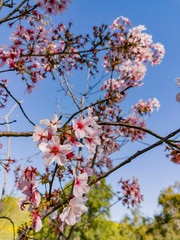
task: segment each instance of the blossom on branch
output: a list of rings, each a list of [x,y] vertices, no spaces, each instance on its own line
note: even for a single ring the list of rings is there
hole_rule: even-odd
[[[63,144],[65,145],[60,144],[60,140],[58,136],[53,136],[51,142],[52,143],[42,143],[39,145],[39,149],[44,153],[43,158],[45,158],[45,166],[47,166],[47,167],[53,163],[56,159],[56,161],[60,166],[64,166],[67,164],[67,160],[65,156],[63,155],[69,154],[67,153],[71,152],[71,145],[69,144]]]
[[[72,226],[74,225],[81,220],[81,216],[82,214],[87,212],[88,209],[87,208],[84,204],[85,201],[87,201],[87,198],[83,197],[74,197],[74,198],[70,200],[69,205],[63,209],[63,211],[60,215],[60,217],[61,221],[66,223],[70,226]]]
[[[58,119],[57,114],[54,114],[51,119],[52,120],[46,119],[42,119],[40,122],[41,124],[47,126],[47,127],[51,127],[55,129],[57,132],[57,130],[61,125],[61,121]]]
[[[140,193],[140,187],[137,179],[135,178],[134,177],[132,183],[129,183],[130,179],[126,180],[127,181],[120,180],[119,183],[122,184],[123,194],[124,195],[122,199],[124,205],[126,205],[127,204],[129,208],[130,203],[131,204],[133,208],[133,206],[138,204],[142,202],[143,201],[143,197]]]
[[[94,124],[94,120],[93,119],[88,117],[88,118],[83,119],[82,115],[78,115],[80,116],[76,119],[78,120],[74,120],[72,121],[73,123],[73,128],[75,131],[75,135],[79,138],[84,138],[86,134],[87,135],[91,135],[93,133],[93,129],[89,126]]]
[[[32,166],[30,170],[30,168],[25,168],[20,179],[18,184],[17,185],[21,192],[26,195],[26,196],[19,199],[18,203],[21,209],[23,210],[25,206],[25,204],[30,204],[29,209],[30,212],[33,209],[38,207],[40,203],[41,199],[40,193],[37,190],[38,182],[37,184],[36,177],[36,168],[35,170]]]
[[[85,194],[87,194],[88,193],[90,189],[88,183],[87,184],[88,178],[88,176],[86,172],[83,173],[78,176],[76,175],[76,171],[77,170],[73,169],[74,180],[73,195],[76,197],[82,197],[84,193]]]

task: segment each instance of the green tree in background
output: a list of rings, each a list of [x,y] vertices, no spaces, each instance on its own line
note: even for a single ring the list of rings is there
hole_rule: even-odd
[[[110,212],[111,202],[114,194],[111,190],[111,186],[106,184],[105,180],[102,180],[100,184],[93,187],[89,193],[87,202],[88,210],[88,214],[82,216],[82,220],[75,226],[75,229],[70,239],[75,240],[149,240],[180,240],[180,183],[176,183],[161,192],[159,196],[158,202],[162,209],[159,214],[156,214],[152,219],[143,217],[138,206],[131,210],[131,216],[127,215],[118,223],[114,222],[110,220]],[[18,227],[28,219],[28,215],[27,212],[20,211],[17,202],[17,198],[6,196],[3,209],[3,216],[11,218],[14,223],[16,232]],[[45,226],[40,232],[32,234],[33,239],[46,240],[58,240],[57,232],[53,231],[55,225],[57,230],[61,224],[57,218],[53,220],[54,226],[50,225],[50,221],[46,219]],[[13,228],[11,223],[6,219],[1,219],[0,224],[0,240],[9,240],[13,239]],[[69,195],[69,189],[67,185],[65,194]],[[18,212],[18,218],[16,217]]]
[[[179,240],[180,238],[180,183],[176,182],[174,185],[169,187],[161,192],[161,193],[158,200],[159,205],[162,207],[162,212],[161,210],[160,214],[154,216],[154,220],[151,225],[148,232],[152,233],[154,237],[153,239],[162,240],[160,239],[173,240]]]

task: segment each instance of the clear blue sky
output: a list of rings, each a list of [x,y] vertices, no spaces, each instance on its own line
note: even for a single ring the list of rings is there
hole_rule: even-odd
[[[72,1],[73,3],[69,5],[69,9],[61,16],[58,15],[54,20],[62,22],[72,21],[74,25],[73,28],[75,33],[89,33],[94,25],[99,25],[103,23],[110,25],[119,16],[123,16],[130,19],[132,26],[145,25],[147,29],[147,33],[152,34],[154,42],[160,42],[165,46],[166,52],[165,56],[161,64],[153,68],[149,67],[144,80],[145,83],[143,87],[132,91],[132,95],[127,98],[127,105],[130,106],[141,98],[145,99],[157,97],[161,104],[159,112],[154,112],[148,121],[148,127],[163,136],[178,128],[179,128],[180,110],[180,106],[175,100],[178,89],[174,79],[180,75],[180,8],[180,0],[153,0],[149,1],[145,0],[85,0]],[[122,176],[125,179],[132,177],[137,177],[141,186],[141,191],[144,196],[144,201],[142,205],[142,212],[147,216],[152,216],[157,210],[157,199],[161,189],[174,183],[175,180],[180,181],[180,167],[172,163],[165,157],[164,148],[160,147],[145,154],[137,159],[132,163],[122,168],[108,178],[108,182],[111,183],[113,190],[118,190],[117,183]],[[19,100],[23,100],[23,107],[33,121],[38,124],[40,119],[45,117],[50,118],[57,111],[56,104],[56,99],[59,98],[59,103],[63,110],[73,112],[70,101],[66,101],[60,96],[61,92],[57,92],[59,88],[58,81],[52,81],[50,78],[41,82],[32,95],[24,95],[25,85],[18,77],[8,73],[9,74],[2,74],[2,78],[8,78],[10,83],[9,88]],[[34,144],[29,144],[30,139],[11,139],[11,156],[18,159],[29,156],[34,152]],[[11,116],[10,120],[17,119],[17,124],[11,125],[11,131],[25,131],[32,130],[32,126],[23,118],[18,106]],[[145,145],[135,144],[116,154],[114,158],[129,156],[134,153],[139,149],[143,149]],[[124,213],[130,212],[120,204],[118,204],[111,209],[112,220],[120,220]],[[1,26],[1,44],[8,41],[9,27],[6,25]],[[9,109],[14,105],[13,101],[9,100],[8,107],[1,112],[1,117],[8,113]],[[40,157],[35,160],[37,165],[41,166],[42,161]],[[146,142],[152,142],[156,139],[147,138]],[[75,83],[81,83],[78,75]],[[3,139],[4,147],[7,139]],[[9,176],[9,184],[13,177]],[[5,146],[2,152],[6,152]]]

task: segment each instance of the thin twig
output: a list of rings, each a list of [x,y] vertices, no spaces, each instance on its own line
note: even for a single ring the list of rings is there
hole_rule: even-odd
[[[0,73],[8,72],[13,71],[15,71],[15,69],[6,69],[8,70],[4,70],[0,71]]]
[[[96,106],[98,104],[104,103],[105,102],[113,98],[112,96],[109,97],[102,100],[100,100],[94,103],[89,105],[90,106],[87,106],[71,115],[71,117],[65,122],[64,126],[70,122],[74,117],[75,116],[80,113],[89,108],[89,107]],[[123,94],[126,90],[130,89],[132,86],[128,86],[128,87],[121,91],[119,94]]]
[[[58,168],[58,164],[56,164],[55,167],[54,172],[52,178],[52,179],[49,184],[50,184],[49,191],[49,195],[47,200],[50,200],[51,198],[52,187],[55,175]]]
[[[75,104],[80,111],[80,108],[77,102],[76,101],[76,100],[72,91],[71,90],[70,86],[69,85],[66,77],[64,73],[63,76],[67,87],[72,98]]]
[[[8,123],[9,124],[13,124],[11,123],[17,122],[17,120],[13,120],[9,122]],[[4,123],[0,123],[0,125],[6,125],[7,124],[5,121]]]
[[[0,214],[1,214],[3,203],[5,195],[6,186],[7,184],[7,180],[8,170],[5,168],[4,180],[3,184],[1,197],[0,202]],[[14,110],[16,108],[17,104],[17,102],[9,112],[6,116],[5,114],[5,118],[7,130],[9,133],[10,129],[8,119],[8,118]],[[8,137],[8,145],[6,157],[6,163],[7,165],[10,158],[10,137]]]
[[[0,24],[3,22],[8,21],[11,16],[18,11],[19,11],[20,8],[24,3],[28,1],[29,0],[23,0],[17,7],[4,18],[0,20]]]
[[[28,117],[24,111],[22,107],[20,102],[13,96],[7,88],[6,86],[1,83],[0,82],[0,86],[4,88],[9,95],[19,106],[19,107],[21,110],[23,114],[30,123],[34,126],[36,125],[28,118]]]
[[[117,203],[122,199],[117,198],[119,199],[113,203],[109,206],[104,209],[104,210],[100,212],[96,215],[91,218],[87,221],[81,225],[75,228],[74,230],[77,230],[90,222],[94,219],[98,217],[98,216],[102,214]]]
[[[28,14],[36,8],[39,6],[35,5],[30,9],[31,10],[26,11],[21,14],[15,16],[4,20],[2,20],[4,19],[0,20],[0,24],[5,23],[3,22],[11,21],[18,18],[25,16],[27,14]]]

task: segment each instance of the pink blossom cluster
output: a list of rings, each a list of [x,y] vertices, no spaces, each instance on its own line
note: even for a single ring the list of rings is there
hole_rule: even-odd
[[[173,149],[167,146],[166,146],[165,150],[171,152],[165,155],[168,157],[170,157],[170,160],[176,164],[180,164],[180,151],[177,149]],[[179,147],[180,147],[179,143],[178,146]]]
[[[127,95],[126,90],[132,87],[140,86],[145,75],[147,62],[154,66],[159,63],[164,55],[164,47],[158,43],[153,45],[152,36],[144,33],[145,27],[141,25],[130,29],[130,21],[126,18],[120,17],[115,20],[110,28],[112,32],[106,31],[106,25],[93,28],[93,36],[75,36],[70,32],[71,22],[67,28],[61,23],[56,27],[48,22],[45,17],[34,10],[28,24],[18,24],[10,39],[13,44],[9,47],[3,46],[0,50],[0,67],[4,67],[6,63],[10,70],[14,70],[22,75],[22,79],[26,82],[28,94],[32,92],[39,80],[44,80],[49,72],[53,78],[56,71],[62,77],[65,71],[70,74],[72,69],[81,69],[85,66],[92,70],[90,74],[97,70],[98,60],[97,53],[106,49],[103,65],[107,72],[112,72],[112,77],[104,82],[100,89],[105,91],[105,99],[84,110],[76,113],[63,125],[56,113],[50,119],[41,119],[40,124],[45,126],[35,125],[32,140],[37,142],[36,146],[42,151],[46,171],[41,176],[41,183],[50,186],[44,195],[39,193],[37,189],[36,169],[28,167],[24,170],[20,179],[18,175],[20,168],[16,169],[16,179],[18,187],[25,196],[18,201],[22,210],[26,204],[30,204],[29,209],[32,214],[32,227],[38,232],[42,226],[41,218],[46,211],[55,210],[54,206],[61,203],[63,208],[50,215],[51,219],[57,218],[61,225],[59,230],[63,232],[67,225],[72,226],[81,220],[81,215],[89,210],[85,205],[87,200],[86,195],[90,192],[89,182],[90,176],[94,175],[98,176],[113,168],[113,162],[111,156],[130,140],[135,141],[145,138],[145,132],[138,128],[145,128],[146,124],[142,116],[153,112],[154,107],[158,110],[160,105],[156,98],[145,101],[141,100],[132,107],[133,114],[123,113],[119,103],[123,101]],[[121,180],[123,192],[123,203],[134,206],[143,200],[137,178],[133,178],[133,182]],[[62,13],[67,7],[67,3],[71,0],[49,1],[36,0],[37,5],[49,14]],[[67,196],[61,185],[62,181],[73,178],[70,191]],[[57,178],[60,183],[60,188],[54,189],[53,181]],[[114,126],[111,122],[123,124]],[[137,127],[129,127],[130,124]],[[86,157],[88,152],[90,156]]]
[[[97,118],[92,116],[92,109],[89,108],[88,113],[88,117],[84,119],[83,120],[83,116],[81,115],[76,119],[78,120],[72,120],[73,124],[74,125],[72,125],[75,132],[76,137],[79,138],[85,138],[85,144],[89,153],[94,155],[96,146],[100,145],[101,143],[101,141],[98,135],[100,134],[100,126],[98,126],[95,120],[97,120]]]
[[[56,15],[58,13],[63,14],[61,13],[65,10],[67,10],[67,2],[72,3],[71,0],[52,0],[54,1],[50,0],[35,0],[35,1],[37,4],[41,9],[45,9],[46,10],[45,13],[48,13],[50,15]]]
[[[135,114],[143,115],[144,114],[149,114],[153,112],[154,110],[154,106],[158,112],[160,105],[160,104],[158,100],[156,99],[158,98],[152,98],[154,99],[149,99],[147,103],[147,101],[143,101],[141,98],[138,103],[132,106],[133,112]]]
[[[125,127],[121,127],[120,132],[121,132],[123,137],[131,138],[129,139],[132,141],[143,140],[146,134],[144,131],[134,128]],[[124,118],[123,122],[128,124],[138,126],[144,128],[146,128],[145,120],[144,120],[141,118],[137,116],[130,115],[125,119]]]
[[[5,63],[8,65],[9,69],[14,70],[21,74],[22,78],[26,82],[27,86],[27,92],[31,93],[33,88],[34,90],[38,81],[46,78],[47,73],[53,74],[55,70],[61,74],[65,71],[69,72],[73,68],[77,68],[77,62],[80,56],[76,54],[78,48],[84,44],[80,42],[81,36],[76,38],[75,42],[71,42],[71,47],[65,50],[71,53],[68,55],[63,53],[66,46],[65,43],[71,34],[69,29],[71,25],[70,23],[67,29],[61,22],[56,28],[52,26],[54,25],[42,19],[45,17],[40,16],[39,24],[37,24],[37,21],[34,17],[29,19],[29,26],[23,26],[22,24],[18,24],[15,30],[10,38],[13,44],[8,47],[4,45],[0,48],[0,67],[4,67]],[[62,55],[58,54],[62,51]],[[38,14],[34,13],[35,17]]]
[[[67,207],[64,208],[62,213],[60,214],[60,218],[62,222],[61,231],[63,231],[63,226],[66,224],[70,225],[68,226],[72,226],[74,225],[81,220],[81,216],[82,214],[87,212],[88,208],[84,205],[84,202],[87,201],[87,198],[83,197],[83,195],[88,193],[90,189],[88,183],[88,176],[87,172],[83,172],[78,176],[77,177],[75,167],[73,171],[74,176],[74,180],[73,193],[74,196],[70,201]]]
[[[30,170],[27,166],[27,168],[25,168],[23,172],[20,180],[18,186],[22,193],[26,195],[25,197],[21,198],[18,202],[19,205],[21,209],[23,209],[25,208],[25,204],[30,203],[29,210],[33,209],[38,207],[40,203],[41,197],[38,191],[37,190],[38,182],[37,184],[36,173],[37,173],[36,170],[32,166]]]
[[[103,65],[106,69],[107,73],[112,70],[115,71],[119,74],[117,81],[122,81],[128,86],[138,86],[144,77],[146,70],[146,65],[148,61],[153,65],[159,64],[164,56],[165,52],[163,45],[159,43],[153,44],[152,36],[143,32],[147,29],[142,25],[128,29],[130,26],[130,21],[126,18],[122,17],[118,17],[113,23],[113,24],[110,28],[112,32],[112,38],[108,45],[111,49],[105,54],[104,59]]]
[[[18,204],[22,211],[23,209],[24,211],[26,203],[27,204],[30,204],[28,210],[32,212],[33,216],[33,226],[35,230],[35,231],[39,231],[42,225],[40,215],[36,214],[35,213],[35,212],[38,213],[39,212],[37,209],[40,204],[41,198],[41,196],[37,189],[37,187],[38,185],[36,176],[37,172],[32,166],[31,169],[27,167],[28,168],[25,168],[23,172],[20,180],[18,184],[18,187],[20,190],[25,196],[26,197],[23,197],[18,200]]]
[[[47,167],[53,163],[55,161],[61,166],[65,166],[67,163],[67,159],[65,155],[71,152],[71,145],[66,142],[66,144],[61,144],[61,140],[60,136],[56,136],[57,129],[61,126],[61,122],[62,121],[58,120],[57,114],[54,114],[51,120],[47,119],[43,119],[39,122],[48,127],[43,130],[40,126],[36,125],[35,127],[33,135],[33,141],[38,141],[37,145],[44,155],[43,154],[43,158],[47,159],[45,161],[45,166]]]
[[[75,198],[71,199],[68,206],[64,208],[63,212],[60,215],[61,221],[63,222],[62,226],[63,225],[66,223],[70,226],[72,226],[76,224],[76,223],[80,221],[81,217],[82,214],[87,212],[88,209],[87,208],[84,204],[85,201],[87,201],[87,198],[83,197],[73,197]],[[63,226],[60,228],[63,229]]]
[[[131,184],[130,181],[130,180],[123,181],[122,178],[119,183],[123,186],[120,187],[122,187],[123,193],[123,203],[124,205],[128,205],[128,208],[130,204],[133,206],[138,204],[142,202],[143,201],[143,197],[140,193],[140,187],[138,181],[138,179],[134,178],[133,179]]]
[[[4,44],[0,49],[0,67],[3,67],[6,63],[10,69],[14,70],[21,74],[27,85],[27,92],[30,94],[35,87],[39,80],[45,79],[49,72],[54,79],[54,72],[57,71],[61,75],[65,72],[70,73],[72,69],[83,69],[84,66],[91,65],[92,69],[97,70],[98,59],[97,54],[100,46],[103,51],[103,46],[107,45],[108,49],[104,57],[103,65],[107,71],[117,71],[118,77],[116,81],[114,80],[116,91],[118,94],[118,88],[124,89],[129,86],[137,86],[142,84],[141,82],[145,74],[147,61],[150,61],[153,66],[160,62],[164,55],[164,47],[159,43],[153,44],[151,36],[141,32],[146,29],[143,25],[128,30],[130,23],[128,19],[121,17],[114,21],[111,33],[106,31],[106,26],[99,27],[94,27],[93,32],[94,41],[91,41],[89,35],[84,36],[80,35],[74,37],[70,30],[71,22],[67,28],[61,23],[56,27],[48,22],[43,15],[33,9],[31,18],[29,18],[29,25],[18,24],[10,39],[14,43],[7,48]],[[58,12],[58,3],[66,8],[66,1],[50,1],[37,1],[38,5],[53,13]],[[79,53],[89,44],[93,44],[89,48],[85,54]],[[120,22],[122,18],[122,25]],[[105,87],[107,92],[107,85]]]
[[[91,154],[95,153],[96,146],[102,144],[99,137],[100,131],[100,126],[98,126],[93,116],[90,115],[91,110],[89,108],[89,117],[85,118],[80,114],[76,121],[74,118],[73,122],[72,127],[69,127],[69,131],[66,135],[66,139],[62,145],[62,139],[61,135],[57,135],[57,131],[61,125],[61,121],[58,120],[57,114],[54,114],[51,120],[45,119],[41,120],[40,123],[48,127],[42,130],[41,126],[36,125],[34,129],[33,137],[33,141],[38,141],[37,145],[42,152],[44,153],[43,158],[45,158],[45,164],[47,167],[55,161],[61,166],[65,166],[67,163],[67,159],[71,159],[74,155],[73,153],[72,146],[81,147],[85,146],[76,138],[85,139],[85,145],[89,153]]]

